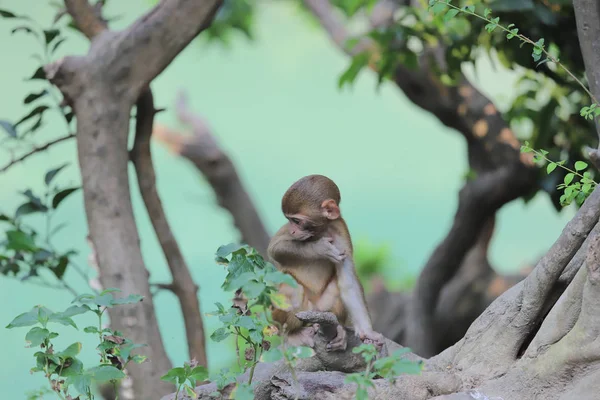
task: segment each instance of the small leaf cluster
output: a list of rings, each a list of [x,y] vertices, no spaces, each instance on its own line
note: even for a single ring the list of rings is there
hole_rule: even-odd
[[[216,253],[216,262],[226,266],[227,272],[222,288],[227,291],[234,291],[240,289],[246,297],[253,300],[253,305],[266,307],[274,305],[280,308],[286,308],[285,299],[277,293],[277,285],[284,283],[292,287],[296,287],[297,283],[290,275],[280,272],[271,264],[266,262],[260,254],[254,249],[246,245],[229,244],[229,245],[219,247]]]
[[[61,94],[57,89],[47,83],[47,87],[41,90],[26,94],[22,104],[33,106],[28,113],[13,123],[6,120],[0,120],[0,126],[12,139],[22,139],[42,128],[45,112],[53,110],[57,111],[65,121],[68,127],[74,116],[73,110],[68,105],[62,105],[60,100]],[[60,21],[60,16],[55,19],[49,28],[44,28],[29,16],[16,14],[9,11],[0,9],[0,17],[9,21],[22,24],[14,27],[11,31],[11,35],[22,33],[30,36],[39,44],[39,50],[32,55],[40,64],[27,80],[34,82],[47,80],[43,67],[44,64],[49,64],[59,48],[67,39],[62,29],[56,24]],[[26,125],[32,120],[32,124]]]
[[[222,325],[210,335],[211,340],[218,342],[235,336],[239,373],[249,372],[248,382],[240,382],[236,380],[237,373],[226,367],[209,378],[217,384],[217,391],[210,395],[214,397],[220,397],[226,389],[231,389],[230,398],[241,400],[250,400],[254,398],[253,376],[256,365],[260,362],[272,362],[283,360],[293,372],[293,364],[299,359],[314,356],[313,350],[307,347],[275,347],[279,338],[274,335],[278,330],[273,324],[270,311],[272,307],[285,309],[289,307],[286,298],[278,292],[278,285],[283,283],[297,288],[297,283],[290,275],[280,272],[271,264],[265,261],[261,255],[249,246],[232,243],[217,248],[215,262],[226,267],[227,274],[222,285],[223,290],[235,292],[234,302],[230,308],[218,302],[214,304],[217,309],[206,314],[210,316],[217,316]],[[193,389],[194,383],[187,378],[193,369],[184,374],[186,366],[172,369],[162,378],[178,384],[178,393],[183,389],[191,398],[196,398]]]
[[[70,261],[70,257],[76,254],[76,251],[57,252],[51,244],[52,237],[65,227],[64,223],[56,226],[52,226],[52,215],[69,196],[77,191],[80,187],[62,187],[53,183],[58,173],[68,165],[63,164],[46,172],[44,179],[45,187],[43,194],[39,196],[30,189],[20,192],[26,200],[17,207],[13,215],[0,214],[0,222],[8,225],[10,227],[5,231],[6,239],[0,243],[0,274],[18,277],[22,280],[33,278],[41,278],[39,273],[41,269],[49,270],[58,281],[62,280]],[[43,215],[45,224],[45,237],[40,237],[39,233],[22,222],[24,216],[39,214]]]
[[[591,120],[593,120],[600,115],[600,108],[597,103],[594,103],[589,106],[585,106],[581,108],[580,113],[580,115],[586,119]]]
[[[548,151],[542,149],[538,151],[530,147],[529,143],[525,142],[521,147],[521,153],[534,153],[534,161],[539,164],[546,163],[546,170],[547,174],[551,174],[558,166],[567,172],[562,182],[556,188],[564,191],[560,198],[561,205],[565,206],[570,205],[574,200],[579,208],[588,196],[593,192],[597,184],[594,180],[590,171],[585,171],[588,167],[588,163],[581,161],[575,161],[573,169],[565,167],[565,161],[560,161],[556,162],[551,160],[547,157]]]
[[[36,361],[35,366],[31,368],[31,373],[42,373],[48,381],[50,390],[62,399],[94,399],[93,384],[109,382],[115,384],[125,376],[124,370],[128,362],[133,361],[139,364],[145,360],[144,356],[130,354],[133,349],[143,346],[132,343],[118,332],[106,328],[102,330],[102,317],[105,310],[110,307],[138,302],[143,298],[134,294],[124,298],[115,299],[112,294],[118,289],[108,289],[97,295],[87,293],[72,300],[75,304],[60,312],[55,312],[41,305],[33,307],[30,311],[21,314],[14,318],[5,328],[10,329],[24,327],[31,327],[24,337],[28,347],[40,349],[33,354]],[[60,335],[51,328],[56,324],[78,328],[72,317],[83,314],[93,312],[98,318],[98,326],[89,326],[83,329],[86,333],[98,334],[99,340],[98,350],[100,357],[100,364],[86,369],[78,356],[82,348],[81,342],[75,342],[60,351],[56,351],[53,340]],[[73,390],[80,394],[76,398],[72,397]]]
[[[377,350],[373,344],[363,344],[352,349],[354,354],[361,354],[367,364],[367,367],[364,372],[348,374],[345,379],[345,383],[354,383],[357,387],[355,394],[355,399],[360,400],[368,400],[368,388],[376,388],[372,380],[379,377],[386,379],[392,384],[401,374],[418,374],[422,371],[423,363],[411,361],[402,357],[411,351],[409,348],[403,348],[396,350],[392,355],[377,359]]]
[[[197,384],[199,382],[205,381],[208,377],[208,371],[204,366],[198,365],[196,361],[194,359],[189,363],[185,362],[183,367],[175,367],[168,371],[168,373],[161,377],[161,380],[175,384],[177,388],[175,399],[177,399],[181,390],[182,390],[191,398],[195,399],[198,397],[193,389]]]

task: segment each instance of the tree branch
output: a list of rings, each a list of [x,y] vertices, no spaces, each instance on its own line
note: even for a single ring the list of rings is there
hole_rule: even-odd
[[[67,11],[71,16],[79,29],[87,38],[91,40],[96,36],[107,29],[106,22],[101,19],[100,12],[102,4],[101,2],[96,3],[96,6],[91,6],[87,0],[65,0],[65,4]]]
[[[255,248],[266,258],[269,236],[254,204],[243,184],[232,161],[219,145],[205,121],[189,109],[185,95],[182,93],[178,98],[176,105],[177,116],[182,123],[191,127],[193,132],[193,136],[183,136],[163,127],[155,127],[154,138],[165,144],[171,151],[182,156],[194,164],[208,181],[215,193],[219,205],[230,213],[236,226],[241,234],[242,241]]]
[[[135,140],[130,155],[136,170],[140,192],[153,227],[164,254],[173,279],[171,289],[178,299],[182,310],[189,350],[189,359],[196,359],[200,365],[207,366],[204,328],[197,293],[198,287],[194,282],[180,249],[167,220],[156,186],[156,177],[152,160],[150,144],[153,127],[153,121],[155,112],[152,93],[149,88],[140,98],[137,103]]]
[[[4,173],[13,166],[21,162],[35,154],[43,151],[48,149],[52,146],[75,137],[75,133],[70,133],[70,134],[63,136],[51,141],[44,144],[44,145],[35,148],[27,153],[24,154],[18,158],[11,161],[2,167],[0,169],[0,173]]]
[[[134,95],[140,92],[144,86],[162,72],[187,45],[192,39],[209,26],[223,0],[207,0],[200,2],[193,0],[162,0],[161,2],[127,29],[119,33],[118,37],[109,39],[114,44],[102,62],[104,68],[117,61],[120,56],[126,55],[131,58],[130,69],[128,74],[130,87],[128,92]]]

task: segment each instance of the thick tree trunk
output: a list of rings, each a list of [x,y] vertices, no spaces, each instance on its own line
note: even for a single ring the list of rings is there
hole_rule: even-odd
[[[74,109],[77,120],[77,142],[85,205],[91,240],[96,251],[101,281],[104,287],[118,287],[126,294],[142,294],[145,300],[136,306],[111,308],[109,314],[112,326],[136,343],[149,344],[145,351],[151,362],[128,366],[136,399],[151,399],[167,392],[173,387],[159,379],[171,367],[160,334],[148,282],[148,272],[145,267],[140,248],[139,237],[132,209],[128,171],[129,154],[127,144],[131,108],[151,82],[198,33],[209,25],[221,1],[207,0],[200,3],[189,0],[164,0],[127,29],[117,32],[105,31],[102,23],[98,24],[92,9],[85,0],[67,0],[66,5],[80,28],[93,42],[87,55],[79,57],[67,57],[45,67],[46,77],[59,88],[67,101]]]

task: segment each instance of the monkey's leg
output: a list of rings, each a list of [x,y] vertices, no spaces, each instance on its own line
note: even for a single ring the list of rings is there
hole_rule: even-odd
[[[314,338],[319,328],[318,324],[314,324],[314,325],[301,328],[293,332],[290,332],[287,337],[287,344],[291,346],[307,346],[313,348],[315,344],[314,343]]]

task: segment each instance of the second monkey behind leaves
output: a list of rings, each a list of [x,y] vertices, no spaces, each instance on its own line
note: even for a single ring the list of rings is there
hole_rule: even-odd
[[[350,321],[355,332],[363,341],[376,344],[379,348],[383,343],[383,335],[373,331],[364,295],[364,291],[356,275],[351,237],[339,208],[341,197],[337,185],[330,179],[321,175],[309,175],[295,182],[285,193],[282,200],[282,210],[288,221],[272,238],[268,248],[268,254],[278,269],[293,276],[298,283],[297,289],[282,283],[279,290],[287,297],[292,309],[287,311],[274,309],[272,314],[274,320],[285,326],[290,344],[313,346],[316,327],[304,327],[302,321],[295,317],[296,312],[313,310],[334,312],[340,324],[337,330],[337,336],[327,346],[329,351],[345,350],[347,344],[345,327]]]

